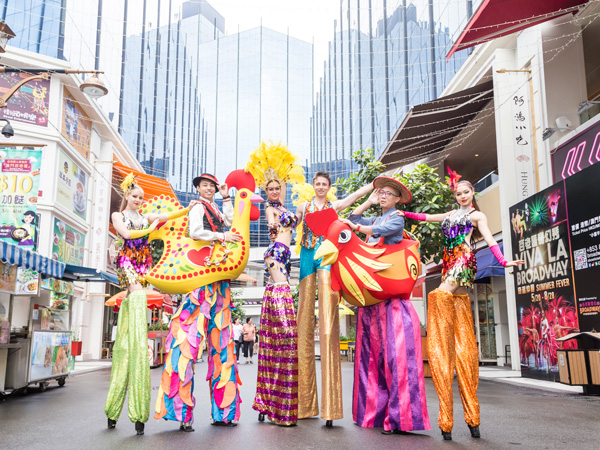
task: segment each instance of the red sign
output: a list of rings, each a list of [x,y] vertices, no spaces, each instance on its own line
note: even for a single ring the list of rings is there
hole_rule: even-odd
[[[19,159],[7,159],[2,162],[2,172],[25,173],[31,172],[31,161],[27,160]]]

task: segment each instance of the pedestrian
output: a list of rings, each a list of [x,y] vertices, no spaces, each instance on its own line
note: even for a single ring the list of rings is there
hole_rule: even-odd
[[[233,322],[233,328],[235,347],[236,361],[239,360],[240,354],[240,350],[243,344],[242,337],[242,330],[243,326],[242,326],[240,318],[236,317]]]
[[[332,207],[336,213],[345,210],[373,188],[363,187],[342,200],[331,201],[327,198],[332,188],[330,175],[326,172],[318,171],[313,178],[314,197],[298,206],[296,215],[302,224],[302,233],[300,259],[299,301],[297,318],[298,332],[298,378],[299,382],[298,393],[298,419],[304,419],[319,415],[315,355],[315,303],[316,291],[318,286],[318,305],[319,335],[321,358],[321,416],[326,422],[326,426],[331,427],[334,420],[343,419],[341,367],[339,336],[339,295],[331,289],[331,280],[330,267],[326,265],[322,266],[320,259],[315,261],[314,256],[323,238],[313,234],[303,220],[306,214]]]
[[[247,317],[245,326],[243,324],[242,334],[243,336],[245,364],[253,364],[252,357],[253,357],[254,345],[256,331],[256,327],[252,322],[252,317]]]
[[[116,261],[118,278],[122,288],[126,288],[128,295],[122,300],[117,321],[117,333],[113,347],[111,377],[105,408],[105,413],[108,419],[108,428],[114,428],[120,416],[127,393],[128,395],[128,415],[131,422],[135,423],[135,428],[138,435],[144,435],[144,425],[149,416],[151,390],[148,354],[147,298],[144,289],[148,284],[144,277],[152,265],[152,259],[148,242],[148,234],[154,230],[158,223],[177,218],[188,213],[188,207],[169,214],[150,214],[142,215],[139,210],[144,200],[144,192],[137,183],[133,174],[128,174],[121,184],[123,199],[119,211],[112,214],[112,223],[120,238],[117,242],[118,252]]]
[[[480,210],[474,197],[475,191],[471,183],[465,180],[457,181],[461,177],[453,174],[450,183],[460,209],[440,214],[429,214],[406,212],[399,212],[409,219],[431,222],[440,222],[444,238],[443,268],[440,286],[428,294],[427,324],[429,361],[434,385],[440,404],[438,421],[444,440],[452,440],[453,416],[453,400],[452,385],[456,369],[459,390],[464,410],[464,417],[473,438],[480,438],[480,411],[477,393],[479,374],[478,350],[471,311],[471,302],[466,289],[472,289],[477,269],[474,251],[474,235],[476,231],[481,235],[500,264],[504,267],[516,266],[525,262],[521,260],[506,261],[487,225],[487,217]]]
[[[230,306],[231,300],[229,280],[223,280],[199,287],[186,295],[181,305],[171,320],[166,346],[168,350],[155,409],[155,418],[180,422],[180,430],[187,432],[195,431],[192,427],[195,399],[193,395],[195,362],[204,344],[204,336],[208,336],[208,364],[209,372],[207,377],[211,394],[211,408],[212,426],[236,426],[240,415],[240,400],[236,360],[233,356],[233,335]],[[191,238],[209,242],[239,242],[242,238],[239,234],[232,232],[224,232],[224,227],[232,224],[234,212],[226,183],[219,184],[214,175],[205,173],[193,179],[193,184],[201,196],[198,205],[191,209],[189,215],[189,234]],[[214,195],[218,190],[223,199],[223,214],[214,201]]]
[[[426,403],[425,385],[422,354],[420,320],[408,296],[404,298],[391,298],[369,306],[358,308],[356,344],[355,381],[353,393],[353,419],[360,427],[384,427],[383,434],[399,434],[410,431],[431,429]],[[404,239],[404,218],[397,213],[396,205],[410,202],[413,194],[401,183],[392,177],[380,176],[373,181],[374,190],[367,200],[353,211],[347,220],[341,220],[355,230],[367,235],[367,244],[378,244],[377,249],[398,244]],[[381,207],[381,215],[367,218],[361,215],[374,204]]]
[[[295,162],[298,158],[289,152],[287,148],[280,145],[273,145],[267,148],[260,147],[250,155],[250,161],[245,168],[254,176],[258,185],[268,193],[265,211],[270,232],[271,243],[264,254],[264,263],[265,274],[268,280],[264,293],[261,310],[261,326],[259,339],[257,385],[253,409],[259,412],[259,421],[264,421],[265,416],[271,421],[283,426],[294,426],[297,422],[298,379],[297,326],[293,299],[290,288],[291,257],[290,246],[293,232],[298,222],[295,213],[286,209],[283,203],[285,199],[284,189],[287,183],[304,183],[303,168]]]

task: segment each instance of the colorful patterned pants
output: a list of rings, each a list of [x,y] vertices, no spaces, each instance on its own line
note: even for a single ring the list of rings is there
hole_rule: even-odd
[[[355,369],[353,396],[353,419],[360,427],[382,427],[386,430],[414,431],[431,429],[427,410],[421,344],[420,320],[410,300],[390,299],[375,305],[358,309]]]
[[[148,358],[147,309],[147,300],[145,291],[139,290],[133,292],[122,301],[118,315],[117,334],[113,350],[110,386],[105,406],[105,413],[109,419],[117,421],[121,414],[126,394],[129,393],[128,404],[128,416],[131,422],[147,422],[149,416],[151,392],[150,375],[150,366]]]
[[[440,409],[438,422],[441,430],[445,432],[451,432],[453,425],[453,396],[452,387],[455,369],[457,374],[459,391],[463,405],[465,422],[471,426],[480,426],[480,412],[477,394],[479,376],[478,351],[473,325],[470,300],[468,295],[456,295],[441,289],[436,289],[428,295],[427,330],[428,353],[433,382],[439,399]]]

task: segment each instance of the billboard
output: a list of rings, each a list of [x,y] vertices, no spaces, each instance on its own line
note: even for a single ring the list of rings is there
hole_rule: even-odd
[[[48,110],[49,102],[50,80],[39,80],[30,80],[20,87],[11,97],[4,108],[0,108],[0,118],[12,120],[19,122],[47,127],[48,123]],[[2,73],[0,76],[0,95],[6,93],[15,85],[24,79],[32,76],[27,73]]]

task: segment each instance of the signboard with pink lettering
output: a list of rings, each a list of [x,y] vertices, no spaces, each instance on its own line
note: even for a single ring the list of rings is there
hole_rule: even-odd
[[[552,160],[553,180],[555,183],[568,177],[590,166],[600,162],[600,122],[597,122],[591,126],[552,151]]]
[[[6,107],[0,109],[0,118],[31,124],[42,126],[48,126],[48,113],[50,82],[49,80],[31,80],[20,87],[12,96],[8,101]],[[5,93],[24,78],[29,77],[31,74],[9,73],[2,73],[0,76],[0,95]]]

